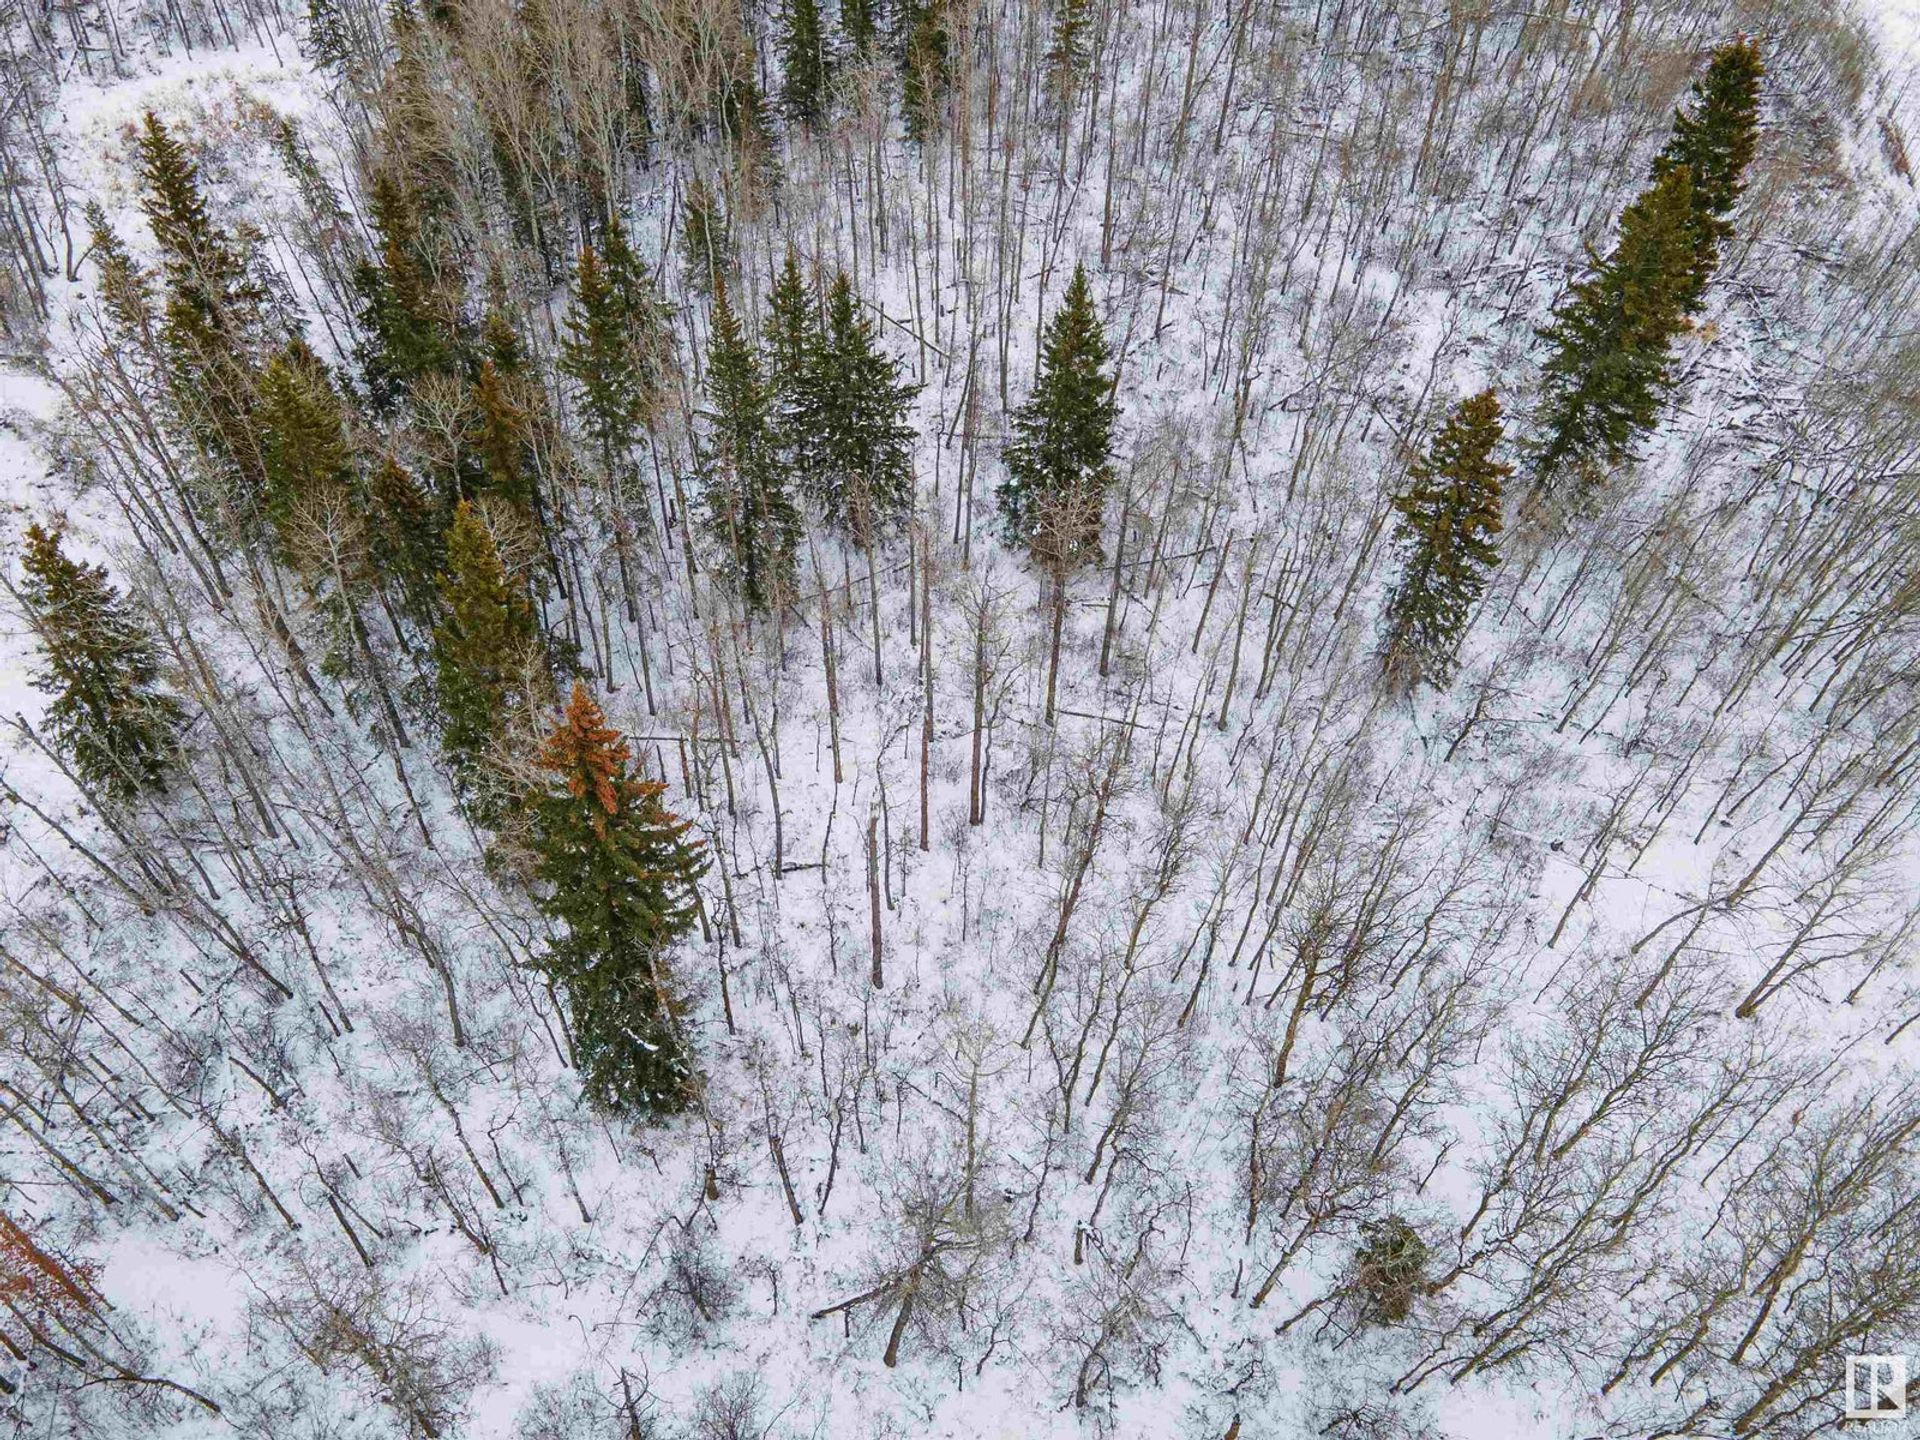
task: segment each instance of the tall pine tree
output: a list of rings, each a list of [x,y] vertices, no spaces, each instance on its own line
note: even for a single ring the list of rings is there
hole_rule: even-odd
[[[477,443],[474,453],[479,463],[472,489],[507,500],[531,518],[542,513],[534,460],[534,419],[519,399],[522,387],[490,357],[481,362],[472,393],[474,411],[477,419]]]
[[[903,0],[898,13],[902,83],[902,105],[908,136],[916,141],[923,139],[933,127],[951,79],[950,38],[947,23],[945,0]]]
[[[389,594],[397,599],[398,609],[418,627],[430,628],[439,608],[438,578],[445,561],[445,538],[441,526],[441,512],[411,471],[390,455],[374,464],[365,483],[370,557]]]
[[[1396,537],[1404,558],[1400,578],[1387,604],[1382,656],[1387,673],[1406,686],[1424,680],[1443,686],[1451,676],[1462,634],[1498,557],[1495,540],[1502,528],[1502,485],[1513,469],[1492,457],[1503,436],[1498,399],[1490,389],[1460,402],[1446,421],[1426,454],[1410,468],[1407,489],[1391,501],[1399,517]]]
[[[109,581],[105,567],[73,561],[62,549],[59,533],[32,523],[25,533],[22,579],[17,592],[40,644],[42,663],[31,676],[35,688],[52,697],[46,713],[46,725],[55,744],[86,782],[124,800],[144,790],[162,790],[177,757],[178,737],[184,717],[179,703],[159,689],[160,652],[150,633]]]
[[[704,179],[697,176],[687,188],[681,238],[685,254],[685,272],[688,285],[699,292],[708,292],[723,282],[732,265],[731,235],[725,211]]]
[[[1697,241],[1691,172],[1683,166],[1670,169],[1622,213],[1617,246],[1606,259],[1590,255],[1590,275],[1571,289],[1542,335],[1553,348],[1543,367],[1544,398],[1538,419],[1543,433],[1532,449],[1532,472],[1542,489],[1562,488],[1570,471],[1582,491],[1598,483],[1598,466],[1617,464],[1629,455],[1634,440],[1653,424],[1672,381],[1671,344],[1687,327],[1687,312],[1696,279]]]
[[[876,17],[877,0],[841,0],[839,11],[839,26],[848,52],[857,60],[863,60],[871,55],[878,33]]]
[[[670,949],[689,930],[698,911],[695,883],[705,867],[697,843],[686,840],[689,824],[666,810],[660,799],[665,786],[628,775],[629,748],[582,685],[576,683],[562,723],[550,736],[538,763],[554,780],[533,805],[533,843],[543,911],[565,929],[542,957],[542,968],[565,989],[572,1014],[575,1050],[589,1101],[606,1111],[637,1116],[674,1114],[691,1102],[697,1082],[692,1056],[679,1024]]]
[[[294,341],[271,360],[260,378],[258,416],[266,476],[266,509],[287,559],[295,521],[303,506],[325,502],[350,487],[353,476],[353,456],[348,442],[342,401],[319,359],[303,342]]]
[[[779,458],[806,494],[817,497],[820,486],[817,469],[820,398],[819,381],[824,359],[825,334],[815,294],[803,275],[795,252],[790,245],[769,294],[768,312],[763,333],[771,433]]]
[[[839,271],[828,289],[824,332],[816,370],[809,387],[816,399],[811,412],[813,450],[808,472],[815,482],[817,500],[828,519],[851,529],[866,544],[877,531],[900,521],[913,508],[913,429],[908,419],[918,387],[902,378],[900,363],[881,349],[873,325],[862,312],[847,274]]]
[[[433,634],[443,749],[455,774],[478,807],[483,819],[494,815],[503,794],[495,750],[516,713],[543,699],[545,682],[536,621],[524,583],[508,572],[483,514],[468,501],[460,501],[446,539],[446,568],[440,583],[441,619]]]
[[[818,0],[785,0],[781,23],[780,48],[783,72],[781,96],[789,116],[810,129],[825,117],[833,69]]]
[[[1090,60],[1094,16],[1091,0],[1057,0],[1050,43],[1045,59],[1049,81],[1055,93],[1063,102],[1071,97]]]
[[[1756,149],[1759,91],[1764,68],[1758,46],[1744,37],[1716,51],[1704,75],[1693,81],[1689,108],[1676,112],[1672,135],[1653,163],[1651,177],[1655,182],[1681,166],[1690,172],[1696,231],[1696,266],[1688,301],[1689,311],[1698,309],[1723,247],[1734,231],[1730,216],[1743,190],[1745,171]]]
[[[145,114],[137,141],[137,160],[143,191],[141,204],[158,247],[164,291],[161,332],[169,358],[173,390],[189,427],[209,452],[232,467],[237,486],[226,498],[243,520],[249,519],[264,481],[264,464],[252,418],[256,400],[257,370],[273,335],[266,288],[252,272],[244,247],[213,221],[201,190],[198,169],[184,147],[152,112]]]
[[[777,455],[771,420],[771,397],[757,357],[742,333],[723,283],[715,288],[706,378],[713,414],[703,463],[708,526],[725,556],[724,572],[752,608],[764,610],[777,601],[792,571],[800,521],[787,487],[787,477]]]
[[[375,174],[368,193],[368,208],[377,240],[377,256],[358,265],[352,281],[360,299],[360,364],[368,392],[377,408],[391,409],[402,401],[423,375],[460,371],[466,350],[460,286],[438,281],[423,228],[420,198],[393,166]]]
[[[578,387],[582,425],[599,454],[603,472],[612,477],[623,471],[654,410],[672,340],[665,323],[666,313],[616,220],[605,229],[605,254],[590,244],[583,248],[576,272],[573,299],[561,345],[559,367]]]
[[[1060,572],[1099,555],[1104,497],[1111,480],[1112,432],[1117,416],[1112,377],[1107,373],[1108,349],[1084,267],[1077,265],[1061,305],[1046,329],[1038,377],[1027,401],[1012,417],[1013,438],[1005,453],[1008,474],[998,490],[1006,534],[1050,568]]]

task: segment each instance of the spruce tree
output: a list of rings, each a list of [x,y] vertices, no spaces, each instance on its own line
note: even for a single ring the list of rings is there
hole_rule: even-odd
[[[848,52],[857,59],[864,59],[872,53],[878,31],[875,11],[879,0],[841,0],[839,11],[840,30]]]
[[[1734,233],[1730,216],[1744,188],[1744,173],[1753,156],[1757,141],[1759,87],[1764,69],[1758,46],[1744,37],[1716,51],[1706,71],[1691,87],[1689,108],[1676,112],[1672,135],[1653,163],[1651,177],[1655,182],[1681,166],[1690,171],[1696,231],[1696,266],[1688,301],[1689,311],[1698,310],[1708,281],[1718,264],[1721,248]]]
[[[462,299],[457,287],[441,286],[435,277],[422,227],[421,197],[398,177],[394,167],[384,167],[372,178],[367,203],[378,242],[376,259],[361,262],[352,281],[359,298],[360,366],[369,395],[378,409],[392,410],[424,374],[458,372],[466,349],[460,312]]]
[[[337,496],[353,482],[353,463],[341,400],[318,357],[302,342],[292,342],[273,358],[260,377],[258,416],[266,475],[266,508],[286,558],[296,516],[303,505]]]
[[[1057,0],[1049,48],[1045,59],[1049,80],[1055,92],[1063,101],[1071,96],[1090,60],[1093,18],[1091,0]]]
[[[794,251],[789,245],[781,269],[771,289],[764,335],[771,433],[778,456],[805,494],[818,495],[820,408],[819,382],[824,362],[825,335],[814,293],[804,278]]]
[[[831,59],[827,46],[818,0],[785,0],[780,36],[780,46],[783,71],[782,96],[788,115],[804,126],[812,128],[825,116],[831,80]]]
[[[686,840],[688,825],[660,803],[664,785],[628,775],[629,748],[582,685],[576,684],[562,722],[549,738],[538,764],[555,778],[533,806],[533,843],[543,911],[565,929],[541,959],[542,968],[566,990],[573,1021],[574,1046],[587,1098],[602,1110],[633,1116],[666,1115],[684,1110],[696,1091],[695,1064],[679,1024],[670,948],[690,930],[697,912],[696,881],[705,868],[697,843]]]
[[[724,283],[714,293],[706,380],[713,413],[704,463],[708,524],[725,557],[723,570],[751,608],[764,609],[776,601],[792,570],[800,523],[776,452],[770,414],[771,397],[758,360],[732,312]]]
[[[847,274],[838,272],[828,290],[824,336],[812,390],[817,399],[813,412],[816,498],[827,518],[852,529],[862,540],[905,517],[913,505],[913,428],[907,419],[919,387],[902,379],[900,363],[881,349],[873,325],[861,311]]]
[[[52,697],[45,723],[55,745],[87,783],[125,800],[144,790],[162,791],[177,757],[178,735],[185,717],[179,703],[158,688],[160,654],[154,638],[109,581],[104,566],[75,562],[62,551],[60,534],[32,523],[25,532],[24,575],[16,593],[40,642],[42,664],[30,675],[35,688]]]
[[[200,187],[197,165],[156,115],[147,111],[137,140],[138,166],[143,186],[142,205],[159,252],[166,289],[166,321],[177,343],[196,356],[241,353],[262,333],[261,312],[267,298],[265,289],[250,272],[245,255],[233,239],[213,222]]]
[[[519,402],[518,388],[491,358],[482,361],[473,388],[474,409],[478,422],[478,442],[474,452],[479,463],[476,490],[508,501],[531,517],[541,512],[533,461],[533,421],[526,407]]]
[[[399,610],[422,629],[430,627],[439,609],[439,576],[445,564],[445,542],[440,511],[414,475],[397,460],[388,455],[372,466],[366,482],[370,558],[383,584],[397,600]]]
[[[1396,539],[1403,556],[1401,576],[1388,602],[1382,657],[1388,673],[1408,685],[1424,679],[1441,686],[1450,678],[1465,626],[1499,557],[1495,541],[1502,528],[1502,485],[1513,469],[1492,457],[1504,433],[1497,398],[1491,389],[1462,401],[1445,422],[1426,454],[1410,468],[1407,489],[1390,502],[1399,516]]]
[[[538,699],[543,675],[535,616],[524,585],[507,571],[482,512],[463,499],[446,536],[446,568],[440,582],[440,621],[433,634],[443,749],[454,772],[487,817],[498,802],[497,768],[488,765],[512,715]]]
[[[904,0],[899,11],[902,104],[908,136],[917,141],[923,139],[937,120],[938,107],[950,83],[950,41],[945,12],[945,0]]]
[[[144,349],[151,348],[153,317],[150,277],[134,260],[98,202],[89,202],[85,208],[98,278],[98,294],[120,338]]]
[[[1583,491],[1597,482],[1596,466],[1617,464],[1627,457],[1636,438],[1653,424],[1672,381],[1670,345],[1687,328],[1687,308],[1696,280],[1696,238],[1690,170],[1682,166],[1670,169],[1622,213],[1617,246],[1605,259],[1590,254],[1590,274],[1571,290],[1542,334],[1553,348],[1543,367],[1542,438],[1533,446],[1531,466],[1536,482],[1548,491],[1561,485],[1570,470]]]
[[[790,245],[768,297],[769,305],[764,337],[770,384],[776,397],[797,403],[806,388],[807,377],[818,368],[824,344],[823,326],[813,291],[804,278],[794,249]]]
[[[1007,477],[998,489],[1006,535],[1052,569],[1063,571],[1099,554],[1104,497],[1111,478],[1112,431],[1118,413],[1108,370],[1108,348],[1084,267],[1077,265],[1061,305],[1046,329],[1038,377],[1028,399],[1011,418],[1013,438],[1006,450]]]
[[[626,466],[628,453],[639,439],[655,404],[667,344],[663,311],[617,222],[606,229],[606,257],[590,243],[583,248],[576,272],[573,298],[560,348],[559,367],[577,386],[583,428],[599,453],[603,472],[611,477]]]
[[[185,148],[152,112],[147,112],[137,140],[137,161],[143,189],[141,206],[158,247],[164,292],[161,332],[169,357],[174,391],[190,428],[209,451],[233,467],[240,486],[231,499],[243,517],[250,511],[265,477],[252,419],[257,365],[271,333],[267,291],[251,271],[244,249],[212,220],[200,187],[198,170]]]

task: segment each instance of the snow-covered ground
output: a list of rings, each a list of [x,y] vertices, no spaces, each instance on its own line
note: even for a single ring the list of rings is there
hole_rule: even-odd
[[[19,1052],[0,1079],[116,1201],[92,1204],[21,1122],[0,1144],[0,1208],[98,1271],[125,1354],[218,1403],[220,1417],[176,1396],[100,1432],[337,1437],[402,1433],[392,1377],[301,1353],[302,1297],[356,1295],[474,1381],[460,1434],[781,1436],[1313,1435],[1356,1406],[1459,1440],[1657,1433],[1716,1401],[1697,1433],[1719,1434],[1766,1382],[1721,1337],[1654,1379],[1660,1320],[1694,1281],[1760,1282],[1762,1214],[1828,1114],[1873,1093],[1908,1108],[1920,1043],[1910,937],[1897,928],[1920,897],[1910,829],[1855,875],[1845,908],[1812,913],[1847,838],[1896,785],[1853,795],[1846,777],[1891,760],[1911,696],[1899,687],[1836,718],[1821,665],[1788,649],[1738,676],[1781,605],[1752,580],[1786,532],[1853,503],[1837,473],[1898,487],[1898,444],[1808,437],[1821,385],[1891,339],[1869,321],[1890,290],[1814,253],[1827,219],[1860,256],[1911,243],[1916,211],[1875,122],[1919,112],[1920,3],[1891,0],[1874,13],[1891,79],[1828,151],[1796,148],[1800,111],[1779,100],[1742,250],[1683,357],[1688,383],[1632,486],[1559,536],[1519,525],[1452,690],[1395,701],[1375,685],[1372,623],[1391,571],[1381,496],[1447,403],[1488,383],[1525,397],[1541,320],[1589,237],[1599,243],[1659,138],[1593,101],[1597,136],[1541,142],[1514,202],[1498,139],[1464,152],[1478,188],[1367,233],[1333,208],[1264,257],[1246,244],[1274,115],[1322,137],[1317,87],[1248,109],[1170,181],[1127,176],[1101,297],[1122,363],[1122,465],[1140,497],[1126,583],[1075,582],[1057,727],[1045,727],[1046,619],[1040,583],[990,535],[988,445],[967,566],[951,541],[970,307],[993,311],[991,253],[1019,223],[1008,393],[1021,395],[1062,256],[1038,254],[1056,184],[1035,159],[1022,218],[934,216],[950,195],[897,138],[887,143],[891,224],[952,228],[874,257],[854,206],[801,153],[788,156],[789,210],[745,234],[749,276],[787,239],[848,263],[925,374],[921,458],[931,529],[935,711],[928,844],[919,846],[920,604],[903,575],[882,592],[882,683],[874,684],[858,552],[829,547],[843,716],[830,719],[813,598],[782,633],[717,640],[668,546],[644,557],[651,706],[631,622],[606,631],[607,708],[713,846],[708,935],[681,956],[708,1087],[700,1116],[633,1130],[580,1106],[548,1002],[521,964],[541,925],[513,883],[488,872],[420,734],[396,766],[364,719],[311,708],[247,606],[187,616],[250,738],[191,732],[206,789],[138,822],[193,903],[144,915],[77,847],[122,865],[127,847],[21,736],[0,757],[13,805],[0,814],[0,937]],[[235,47],[139,57],[111,84],[69,74],[53,112],[62,175],[146,255],[129,152],[132,126],[151,109],[202,145],[216,214],[292,214],[257,108],[295,118],[344,191],[353,144],[288,34]],[[142,594],[195,594],[185,558],[146,545],[47,377],[22,369],[0,378],[0,544],[48,514]],[[1431,1243],[1430,1275],[1467,1267],[1405,1327],[1358,1331],[1311,1307],[1344,1279],[1365,1217],[1407,1215]],[[937,1231],[969,1265],[882,1364],[897,1301],[837,1313]],[[1124,36],[1126,103],[1157,74],[1142,151],[1158,167],[1184,30],[1150,47],[1151,5]],[[967,826],[976,657],[999,630],[987,824]],[[1313,1182],[1251,1223],[1243,1179],[1260,1125]],[[39,718],[30,632],[10,608],[0,620],[0,715]],[[1838,957],[1748,1020],[1730,1011],[1799,934]],[[62,1111],[28,1012],[60,1018],[100,1129]],[[47,367],[69,374],[92,333],[87,282],[54,282]],[[1102,253],[1100,159],[1061,200],[1064,255]],[[220,913],[298,994],[264,1004],[203,914]],[[49,1435],[89,1410],[36,1411],[63,1373],[42,1355],[6,1414]],[[868,816],[879,815],[887,986],[869,986]],[[1783,1366],[1802,1336],[1739,1289],[1712,1325],[1752,1325]],[[1338,998],[1287,1016],[1312,946],[1344,954]],[[1232,329],[1268,302],[1237,441]],[[657,252],[679,179],[668,160],[635,212]],[[1504,1154],[1541,1186],[1476,1213]],[[712,745],[715,660],[732,668],[733,744]],[[1562,1060],[1580,1070],[1566,1111],[1527,1105]],[[91,1019],[33,989],[27,970],[99,996]],[[247,764],[284,829],[264,834],[231,774]],[[1778,83],[1806,111],[1820,61],[1798,54]],[[436,954],[454,977],[469,1044],[452,1046]],[[1315,142],[1288,152],[1288,203],[1306,201]],[[611,594],[609,546],[587,535],[588,594]],[[1846,1259],[1838,1249],[1802,1281],[1809,1314]],[[759,1388],[735,1432],[714,1397]],[[1864,1335],[1920,1354],[1906,1318]],[[1156,237],[1184,206],[1170,277]],[[265,224],[274,261],[298,277],[303,261]],[[1379,1139],[1367,1165],[1314,1156]],[[325,1020],[324,969],[353,1030]],[[710,757],[694,785],[674,740]],[[1485,1361],[1512,1321],[1523,1351]],[[1565,1260],[1565,1293],[1529,1288]],[[1115,663],[1099,663],[1114,593]],[[1249,1298],[1283,1252],[1271,1299]]]

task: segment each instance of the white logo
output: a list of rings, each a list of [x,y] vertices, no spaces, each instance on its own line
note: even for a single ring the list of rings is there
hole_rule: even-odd
[[[1847,1356],[1846,1365],[1846,1420],[1864,1420],[1902,1418],[1907,1412],[1907,1358],[1902,1355]]]

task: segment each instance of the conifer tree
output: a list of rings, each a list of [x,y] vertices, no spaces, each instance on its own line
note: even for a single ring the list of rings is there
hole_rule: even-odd
[[[1596,465],[1618,463],[1627,456],[1636,437],[1652,426],[1672,382],[1670,345],[1687,327],[1686,313],[1696,276],[1696,236],[1690,171],[1682,165],[1669,170],[1622,213],[1617,246],[1605,259],[1590,255],[1590,274],[1563,299],[1550,326],[1541,333],[1553,348],[1543,367],[1542,437],[1532,449],[1532,471],[1538,485],[1553,490],[1573,469],[1583,490],[1597,483]]]
[[[31,523],[25,534],[23,578],[16,592],[39,639],[42,663],[30,676],[36,689],[52,697],[45,720],[53,741],[85,781],[123,800],[146,790],[163,791],[177,756],[177,737],[185,717],[179,703],[158,688],[160,655],[154,638],[109,581],[104,566],[75,562],[62,551],[60,533]]]
[[[899,9],[900,59],[902,74],[902,105],[908,136],[917,141],[923,139],[937,119],[938,107],[950,83],[950,42],[944,0],[905,0]]]
[[[260,379],[258,415],[266,476],[266,508],[285,555],[296,510],[304,503],[347,488],[353,477],[353,463],[341,400],[318,357],[301,341],[293,341],[269,362]]]
[[[1052,569],[1064,570],[1098,555],[1104,498],[1111,479],[1112,430],[1117,416],[1112,379],[1107,372],[1108,348],[1084,268],[1078,264],[1059,309],[1047,326],[1038,376],[1029,398],[1012,417],[1013,438],[1005,453],[1008,475],[998,490],[1006,535]]]
[[[474,409],[478,419],[478,443],[475,451],[480,465],[477,489],[511,502],[530,516],[539,515],[540,505],[532,459],[533,422],[526,408],[517,400],[516,387],[491,357],[482,361],[473,389]]]
[[[308,21],[304,51],[317,69],[344,71],[353,51],[350,25],[336,0],[308,0]]]
[[[1721,248],[1734,233],[1730,216],[1744,188],[1744,173],[1756,149],[1759,89],[1764,69],[1758,46],[1744,37],[1716,51],[1704,75],[1692,82],[1689,108],[1676,112],[1672,135],[1653,163],[1651,178],[1656,181],[1682,166],[1690,172],[1696,231],[1696,266],[1687,309],[1698,310],[1707,284],[1718,264]]]
[[[438,579],[445,563],[445,542],[438,508],[411,471],[389,455],[371,467],[366,484],[370,559],[390,594],[397,594],[398,608],[419,627],[430,627],[439,607]]]
[[[538,763],[554,780],[533,806],[533,843],[543,911],[565,929],[542,958],[542,968],[565,989],[572,1014],[575,1051],[589,1101],[605,1111],[637,1116],[677,1114],[691,1101],[697,1084],[692,1055],[680,1029],[670,948],[690,930],[697,911],[696,881],[705,868],[697,843],[685,838],[689,826],[660,803],[664,785],[628,775],[629,748],[582,685],[576,683],[562,723],[552,733]]]
[[[768,313],[764,329],[770,428],[779,458],[807,494],[817,496],[820,413],[819,381],[824,363],[825,336],[814,293],[803,276],[794,249],[789,245],[782,266],[769,293]]]
[[[841,0],[839,15],[840,30],[847,49],[857,59],[864,59],[872,53],[878,31],[876,16],[877,0]]]
[[[523,583],[508,573],[483,514],[464,499],[458,505],[446,539],[446,568],[440,582],[441,619],[433,634],[443,749],[454,772],[480,806],[484,819],[498,802],[497,785],[489,784],[488,760],[510,717],[534,700],[542,672],[535,616]]]
[[[605,256],[590,243],[583,248],[576,272],[574,295],[560,349],[559,368],[576,384],[580,398],[583,427],[599,452],[603,471],[611,477],[626,464],[626,458],[650,418],[661,381],[662,359],[671,343],[664,325],[664,312],[617,221],[606,228]]]
[[[806,387],[806,377],[819,366],[824,343],[823,327],[814,294],[803,275],[794,248],[788,247],[780,270],[770,291],[765,336],[770,384],[776,396],[797,402]]]
[[[873,325],[861,311],[847,274],[838,272],[829,288],[817,373],[809,387],[817,398],[813,410],[814,460],[809,470],[817,487],[816,497],[828,519],[847,526],[866,542],[871,532],[899,521],[913,504],[912,451],[915,431],[907,419],[919,387],[902,379],[900,363],[880,347]]]
[[[177,343],[197,356],[241,352],[260,335],[260,311],[266,300],[265,290],[250,272],[245,257],[232,238],[213,222],[199,184],[198,168],[185,149],[153,112],[146,112],[137,142],[138,165],[143,185],[142,206],[159,251],[166,288],[166,321]]]
[[[1504,433],[1497,398],[1491,389],[1462,401],[1445,422],[1427,453],[1409,469],[1407,490],[1391,499],[1399,517],[1396,537],[1403,556],[1401,576],[1387,604],[1382,658],[1388,673],[1408,685],[1424,679],[1443,686],[1451,676],[1461,635],[1499,557],[1495,541],[1502,528],[1502,485],[1513,469],[1492,457]]]
[[[780,37],[783,78],[781,95],[789,116],[810,129],[826,114],[832,66],[818,0],[785,0]]]
[[[706,380],[714,415],[704,464],[708,525],[726,557],[723,570],[752,609],[765,609],[775,601],[792,570],[798,535],[798,515],[787,489],[787,477],[775,451],[770,415],[771,398],[758,359],[739,328],[723,282],[714,293]]]
[[[251,272],[244,250],[212,220],[200,187],[198,169],[184,147],[152,112],[146,113],[137,141],[137,160],[143,188],[142,205],[158,248],[164,292],[161,332],[171,363],[173,386],[189,426],[209,451],[234,466],[240,485],[235,500],[243,516],[249,511],[265,478],[252,419],[257,363],[268,342],[267,290]]]
[[[368,194],[368,209],[378,241],[376,259],[361,262],[352,279],[361,303],[358,319],[363,338],[359,348],[360,367],[371,399],[382,411],[394,408],[425,373],[459,371],[465,342],[460,315],[462,300],[457,288],[440,286],[428,261],[419,196],[399,179],[393,167],[384,167],[373,177]]]
[[[150,278],[133,259],[97,201],[90,201],[85,208],[98,278],[98,294],[120,337],[145,347],[151,345],[153,317]]]
[[[1045,60],[1049,79],[1056,94],[1064,99],[1071,95],[1090,59],[1091,36],[1093,18],[1090,0],[1057,0],[1049,47]]]

